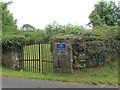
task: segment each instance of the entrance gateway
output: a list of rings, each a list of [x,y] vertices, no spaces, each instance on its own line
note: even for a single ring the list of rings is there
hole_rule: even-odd
[[[38,42],[34,43],[26,43],[25,47],[24,45],[22,52],[23,51],[22,57],[23,57],[21,61],[20,59],[20,65],[22,69],[22,70],[27,71],[33,72],[46,73],[52,73],[53,71],[53,61],[51,51],[51,43],[43,42]]]
[[[53,73],[51,72],[58,73],[72,73],[73,70],[72,65],[73,61],[71,45],[66,42],[54,42],[50,43],[42,42],[37,42],[33,43],[26,43],[24,47],[23,46],[22,58],[20,59],[20,63],[19,67],[20,66],[22,70],[26,71],[42,73]]]

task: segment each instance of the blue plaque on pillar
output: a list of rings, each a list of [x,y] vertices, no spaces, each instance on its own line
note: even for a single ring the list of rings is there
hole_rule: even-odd
[[[59,52],[66,52],[67,50],[67,44],[63,43],[57,43],[56,46],[56,51]]]

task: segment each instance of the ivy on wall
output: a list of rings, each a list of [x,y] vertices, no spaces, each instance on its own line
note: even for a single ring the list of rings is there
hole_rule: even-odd
[[[25,44],[26,41],[28,41],[24,36],[20,35],[5,35],[7,36],[3,36],[2,41],[2,53],[4,53],[10,51],[20,51],[21,47]]]

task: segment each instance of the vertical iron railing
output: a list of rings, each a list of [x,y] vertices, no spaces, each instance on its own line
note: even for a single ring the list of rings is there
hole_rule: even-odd
[[[52,68],[52,63],[53,63],[51,58],[52,56],[51,57],[51,52],[50,47],[51,49],[51,44],[49,43],[28,43],[30,44],[26,44],[23,48],[22,46],[20,56],[20,61],[19,66],[20,66],[22,70],[27,71],[34,72],[45,73],[50,72],[51,69],[49,68]]]

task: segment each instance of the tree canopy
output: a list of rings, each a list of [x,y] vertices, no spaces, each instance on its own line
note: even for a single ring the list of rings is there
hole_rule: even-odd
[[[116,6],[114,1],[110,1],[108,2],[103,0],[101,1],[96,4],[95,3],[95,8],[94,9],[89,16],[90,21],[89,25],[92,25],[93,27],[98,26],[102,24],[103,25],[104,24],[108,26],[117,26],[118,24],[118,22],[120,15],[119,16],[120,11],[118,7]]]
[[[8,9],[8,5],[9,5],[13,2],[8,2],[6,3],[0,2],[0,4],[2,7],[2,29],[3,33],[16,31],[17,29],[17,25],[16,24],[17,20],[14,20],[12,13],[10,13],[10,11]]]
[[[21,29],[22,30],[27,31],[31,31],[35,30],[35,27],[31,26],[33,25],[28,24],[24,24]]]

